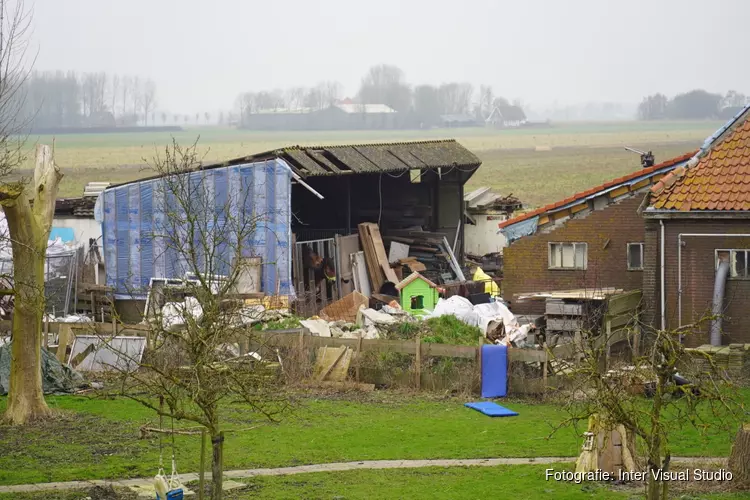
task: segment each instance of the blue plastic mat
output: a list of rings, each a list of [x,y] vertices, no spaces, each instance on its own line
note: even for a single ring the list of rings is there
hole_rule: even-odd
[[[485,415],[492,417],[517,416],[519,414],[493,402],[476,402],[474,403],[467,403],[463,406],[474,409]]]
[[[507,347],[503,345],[483,345],[481,353],[481,397],[486,398],[505,397],[507,394]]]

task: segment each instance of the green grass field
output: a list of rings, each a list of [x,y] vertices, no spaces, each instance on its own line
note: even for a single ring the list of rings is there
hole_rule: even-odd
[[[376,392],[356,400],[307,397],[277,425],[263,425],[253,430],[228,434],[225,446],[225,469],[290,466],[334,462],[370,460],[479,458],[560,456],[573,457],[579,453],[583,429],[566,428],[551,436],[552,429],[568,415],[558,405],[511,400],[502,403],[519,412],[520,417],[493,419],[463,407],[463,401],[455,399],[434,400],[388,392]],[[61,411],[59,417],[53,421],[18,429],[0,426],[0,485],[102,478],[110,479],[153,475],[158,464],[159,438],[138,439],[141,425],[155,426],[158,422],[153,413],[133,401],[121,399],[107,400],[70,396],[48,397],[49,406]],[[688,426],[674,431],[672,441],[675,456],[727,456],[735,433],[717,428],[704,437]],[[199,437],[177,436],[177,465],[182,472],[197,471],[199,462]],[[244,429],[259,423],[257,417],[244,407],[238,406],[226,410],[222,418],[227,429]],[[750,403],[750,389],[743,393],[746,404]],[[0,413],[4,408],[7,398],[0,398]]]
[[[581,123],[561,124],[548,128],[508,130],[490,130],[485,128],[390,131],[262,132],[218,128],[190,129],[175,133],[89,134],[29,137],[28,147],[38,142],[55,144],[55,156],[65,175],[61,187],[61,196],[80,196],[83,186],[90,181],[124,182],[148,175],[142,167],[175,138],[183,146],[198,140],[200,152],[208,162],[234,158],[291,145],[338,144],[455,138],[483,159],[483,166],[469,183],[469,188],[487,184],[505,193],[513,192],[529,206],[544,204],[639,168],[639,156],[622,150],[625,145],[654,151],[658,162],[696,148],[722,124],[717,122],[621,122],[617,123]]]

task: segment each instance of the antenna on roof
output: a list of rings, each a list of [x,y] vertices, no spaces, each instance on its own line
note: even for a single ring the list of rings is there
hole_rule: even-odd
[[[641,164],[643,168],[647,168],[653,166],[655,162],[654,156],[652,151],[645,152],[627,146],[624,148],[628,151],[636,153],[640,155],[641,159]]]

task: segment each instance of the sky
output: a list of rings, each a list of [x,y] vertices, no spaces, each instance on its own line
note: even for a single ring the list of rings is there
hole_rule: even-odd
[[[562,105],[587,102],[637,102],[646,94],[660,92],[670,95],[696,88],[723,93],[731,88],[750,94],[750,65],[744,62],[747,56],[746,21],[750,15],[750,1],[744,0],[484,0],[270,0],[25,0],[33,12],[32,48],[36,55],[35,70],[101,71],[152,78],[157,84],[157,108],[188,113],[231,108],[239,92],[312,85],[325,80],[341,81],[346,95],[355,95],[361,79],[371,65],[385,63],[400,66],[410,84],[458,81],[492,85],[495,94],[537,105]]]

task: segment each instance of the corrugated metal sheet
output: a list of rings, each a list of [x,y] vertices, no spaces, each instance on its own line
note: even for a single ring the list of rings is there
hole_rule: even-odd
[[[249,221],[254,220],[255,228],[242,245],[243,257],[260,256],[263,262],[261,290],[266,293],[287,295],[291,292],[291,170],[282,159],[263,161],[182,174],[189,177],[190,189],[203,194],[202,199],[213,200],[214,214],[206,214],[205,225],[207,238],[216,238],[215,254],[211,263],[205,263],[214,274],[227,274],[235,256],[237,235],[247,231]],[[194,241],[188,241],[184,211],[166,178],[156,178],[107,189],[103,195],[103,239],[107,286],[114,287],[116,299],[144,299],[151,278],[182,278],[191,269],[185,256],[186,245],[191,246],[201,258],[206,247],[196,234]]]

